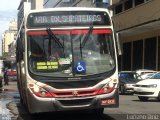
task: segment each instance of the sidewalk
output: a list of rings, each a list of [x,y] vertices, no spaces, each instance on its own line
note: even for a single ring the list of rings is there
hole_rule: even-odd
[[[17,81],[9,81],[9,85],[4,85],[4,81],[3,84],[2,90],[7,91],[17,91],[18,90],[17,87]]]

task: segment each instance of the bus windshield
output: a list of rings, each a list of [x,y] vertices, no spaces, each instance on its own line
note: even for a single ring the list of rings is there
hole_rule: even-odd
[[[48,76],[57,77],[64,77],[81,76],[85,76],[103,73],[108,72],[114,69],[115,67],[115,55],[112,30],[110,29],[94,29],[90,30],[86,29],[70,30],[56,30],[46,29],[48,30],[38,31],[28,31],[27,33],[28,45],[28,59],[29,71],[36,75]]]

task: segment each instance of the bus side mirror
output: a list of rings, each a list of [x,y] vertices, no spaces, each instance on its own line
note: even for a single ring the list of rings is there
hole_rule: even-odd
[[[116,43],[117,51],[118,55],[122,55],[122,53],[120,43],[119,37],[120,37],[119,33],[116,33]]]

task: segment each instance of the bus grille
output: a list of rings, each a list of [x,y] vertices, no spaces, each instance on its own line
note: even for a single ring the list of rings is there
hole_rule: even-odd
[[[52,82],[54,81],[45,83],[57,89],[65,89],[80,88],[84,88],[91,87],[95,85],[99,82],[101,81],[99,80],[85,80],[87,81],[84,80],[80,81],[74,81],[60,82]]]
[[[91,98],[87,99],[83,99],[73,100],[59,100],[60,103],[64,106],[76,106],[87,105],[91,104],[91,103],[93,99]]]

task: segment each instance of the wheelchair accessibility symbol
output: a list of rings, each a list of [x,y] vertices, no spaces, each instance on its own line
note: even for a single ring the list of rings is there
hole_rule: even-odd
[[[84,69],[82,65],[81,65],[79,61],[77,68],[77,71],[81,72],[85,70]]]
[[[78,73],[85,73],[86,71],[86,63],[83,61],[78,61],[80,62],[76,62],[75,65],[75,72]]]

